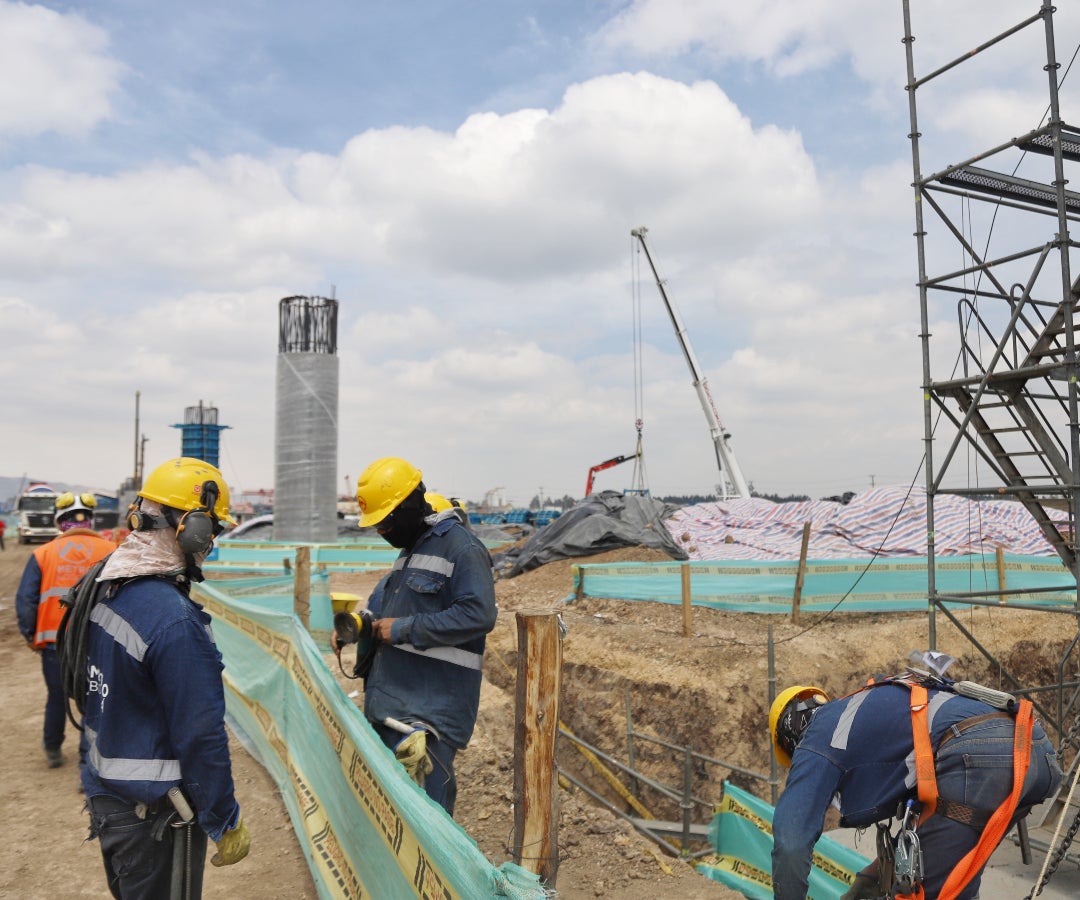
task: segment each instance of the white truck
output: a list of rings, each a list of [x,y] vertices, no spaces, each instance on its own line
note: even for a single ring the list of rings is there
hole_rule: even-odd
[[[54,521],[56,500],[59,495],[55,489],[43,482],[32,482],[20,492],[15,501],[14,512],[17,518],[18,544],[27,544],[35,542],[47,542],[59,534]]]

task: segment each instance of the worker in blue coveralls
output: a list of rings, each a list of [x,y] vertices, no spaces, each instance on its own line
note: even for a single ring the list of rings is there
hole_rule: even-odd
[[[922,858],[922,892],[896,891],[933,900],[941,895],[967,900],[977,895],[984,865],[1007,829],[1055,791],[1062,778],[1054,748],[1040,725],[1032,720],[1028,701],[1020,701],[1020,715],[1011,703],[1007,710],[956,692],[946,680],[909,675],[875,680],[861,690],[833,702],[817,687],[795,686],[778,695],[770,710],[770,732],[777,761],[791,770],[774,812],[773,887],[776,900],[803,900],[806,896],[813,847],[821,834],[829,804],[838,806],[842,827],[863,828],[894,817],[912,801],[909,825],[914,826],[920,812],[927,813],[915,831]],[[844,900],[880,897],[884,888],[895,889],[894,870],[877,860],[857,876]],[[1014,754],[1030,757],[1021,787],[1013,791]],[[986,827],[1000,807],[999,827]]]
[[[463,524],[456,510],[448,507],[436,512],[427,498],[421,471],[402,458],[386,457],[371,463],[358,479],[356,493],[363,527],[374,526],[383,539],[402,551],[367,603],[375,645],[365,683],[364,713],[380,737],[430,797],[453,816],[457,790],[454,766],[455,753],[468,745],[478,713],[486,635],[493,629],[497,616],[491,558],[484,544]]]
[[[93,570],[69,595],[70,612],[58,644],[67,693],[82,714],[86,749],[82,780],[90,816],[90,836],[99,840],[110,891],[115,898],[149,900],[172,896],[200,897],[208,837],[218,845],[211,862],[216,866],[235,864],[247,855],[251,840],[235,797],[227,735],[221,656],[211,635],[211,616],[189,596],[192,581],[203,581],[201,567],[218,533],[231,521],[228,489],[219,469],[200,460],[184,456],[162,464],[149,474],[127,516],[130,533],[99,570]]]

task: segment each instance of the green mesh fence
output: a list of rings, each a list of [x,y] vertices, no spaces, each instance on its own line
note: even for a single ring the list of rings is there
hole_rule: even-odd
[[[684,570],[688,573],[691,604],[731,611],[790,614],[798,571],[798,562],[697,561],[672,563],[581,564],[573,567],[573,596],[649,601],[673,604],[682,603]],[[925,557],[810,561],[806,564],[799,608],[810,612],[831,610],[842,598],[841,612],[881,612],[925,610],[927,603],[927,561]],[[1004,555],[1003,560],[1007,601],[1043,605],[1068,605],[1076,603],[1075,580],[1058,559],[1041,556]],[[997,562],[994,557],[952,557],[938,560],[935,570],[937,592],[993,590],[1000,588]]]
[[[529,900],[549,895],[536,876],[508,862],[496,867],[482,854],[472,839],[408,777],[334,679],[311,637],[295,615],[279,607],[292,602],[291,582],[281,579],[212,580],[197,586],[198,599],[214,617],[214,635],[225,661],[226,700],[230,724],[278,785],[321,898],[441,898],[445,900],[504,897]]]
[[[725,781],[724,796],[710,825],[709,839],[716,855],[696,865],[699,873],[739,891],[752,900],[769,900],[773,897],[771,868],[773,806]],[[869,859],[823,835],[815,846],[808,893],[809,900],[837,900],[850,886],[856,874],[869,863]]]

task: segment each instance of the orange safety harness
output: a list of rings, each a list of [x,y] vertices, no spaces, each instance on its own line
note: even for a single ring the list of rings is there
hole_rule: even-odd
[[[1031,701],[1020,699],[1015,719],[1013,757],[1013,783],[1011,792],[990,817],[977,843],[954,868],[936,900],[954,900],[989,860],[1009,825],[1018,804],[1030,762],[1033,719]],[[922,806],[919,825],[934,814],[938,799],[934,754],[930,738],[928,714],[928,692],[924,685],[901,678],[870,683],[867,687],[885,683],[901,684],[909,688],[918,798]],[[923,888],[919,884],[913,892],[894,894],[894,900],[926,900]]]

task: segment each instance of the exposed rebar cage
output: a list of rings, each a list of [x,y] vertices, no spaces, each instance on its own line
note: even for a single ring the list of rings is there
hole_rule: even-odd
[[[279,353],[316,353],[336,355],[337,319],[337,299],[296,295],[282,299],[279,304]]]
[[[276,387],[274,540],[331,543],[337,539],[338,359],[336,355],[337,300],[319,297],[291,296],[279,302],[279,347]]]
[[[1080,130],[1063,122],[1060,107],[1060,71],[1055,50],[1054,7],[1046,0],[1035,13],[926,74],[916,75],[910,2],[903,1],[921,323],[926,498],[927,504],[929,625],[931,649],[936,649],[936,616],[943,613],[1000,672],[1007,687],[1030,698],[1045,724],[1058,731],[1060,749],[1076,760],[1079,693],[1076,689],[1077,639],[1068,644],[1054,685],[1024,685],[986,650],[945,604],[1046,610],[1057,627],[1064,616],[1080,622],[1080,594],[1078,590],[1077,515],[1080,492],[1080,440],[1075,322],[1080,285],[1072,280],[1073,257],[1078,245],[1069,234],[1069,222],[1080,220],[1080,195],[1067,190],[1066,167],[1080,162]],[[965,592],[939,593],[935,581],[935,498],[945,494],[1012,498],[1028,510],[1063,563],[1061,586],[1050,590],[1074,600],[1070,607],[1017,603],[1001,583]],[[1030,62],[1046,73],[1047,106],[1034,109],[1031,131],[925,175],[921,155],[928,139],[919,131],[916,95],[930,86],[947,93],[944,77],[1007,40],[1023,37],[1039,47]],[[959,321],[956,347],[951,346],[940,322]],[[984,245],[974,238],[974,222],[988,226]],[[944,379],[931,369],[954,366]],[[930,344],[933,328],[946,345]],[[930,225],[943,227],[930,240]]]

